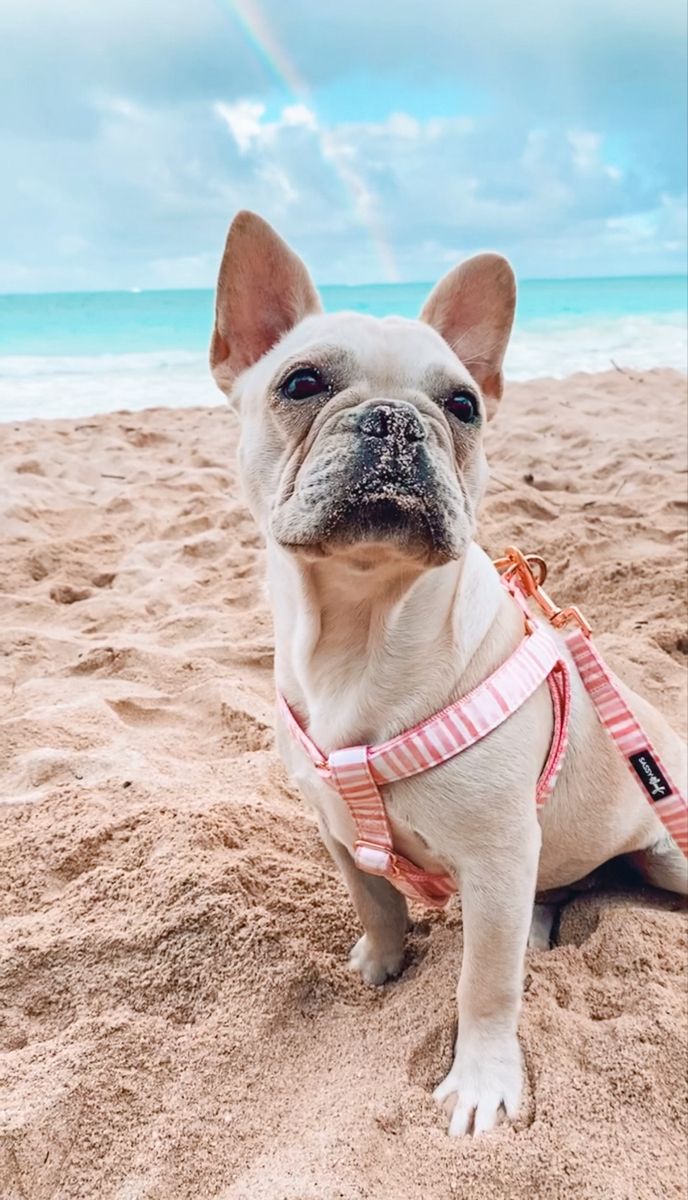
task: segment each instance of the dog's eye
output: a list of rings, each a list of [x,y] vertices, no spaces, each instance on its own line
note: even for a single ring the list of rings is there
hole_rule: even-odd
[[[327,390],[327,385],[318,371],[310,367],[306,367],[294,371],[287,377],[281,386],[282,395],[289,400],[300,400],[310,398],[320,394]]]
[[[476,396],[468,389],[461,388],[452,394],[446,402],[446,407],[456,418],[464,423],[472,423],[478,420],[479,414],[479,406]]]

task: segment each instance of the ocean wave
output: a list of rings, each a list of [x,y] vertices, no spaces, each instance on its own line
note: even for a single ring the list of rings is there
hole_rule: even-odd
[[[0,420],[9,421],[31,418],[80,417],[119,409],[132,410],[158,406],[177,407],[220,404],[224,401],[211,380],[205,352],[178,350],[75,356],[0,356]],[[639,370],[666,366],[685,372],[688,368],[688,339],[684,313],[592,319],[542,319],[521,324],[514,333],[505,364],[506,377],[516,380],[544,377],[562,378],[577,372],[599,372],[615,366]]]
[[[151,407],[187,407],[222,404],[223,397],[213,383],[205,353],[163,352],[75,357],[53,356],[0,358],[0,421],[15,421],[29,419],[81,418],[105,412],[122,410],[135,411]]]
[[[688,371],[688,337],[685,313],[677,312],[654,317],[648,316],[568,320],[556,319],[533,321],[515,330],[505,363],[507,377],[519,380],[542,377],[563,378],[577,372],[601,372],[615,365],[636,370],[646,370],[658,367],[669,367],[684,372]]]
[[[147,373],[159,370],[173,370],[183,368],[202,368],[207,370],[208,355],[197,351],[175,350],[162,350],[158,351],[124,353],[120,354],[105,353],[96,355],[20,355],[0,356],[0,379],[19,379],[38,376],[71,375],[99,375],[113,373]]]

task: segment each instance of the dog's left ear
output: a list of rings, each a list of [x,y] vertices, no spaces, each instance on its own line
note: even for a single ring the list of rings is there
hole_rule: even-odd
[[[516,281],[511,265],[505,258],[492,252],[474,256],[452,270],[434,287],[419,317],[438,331],[470,372],[480,387],[486,402],[488,417],[493,417],[503,389],[502,364],[513,322],[516,299]]]

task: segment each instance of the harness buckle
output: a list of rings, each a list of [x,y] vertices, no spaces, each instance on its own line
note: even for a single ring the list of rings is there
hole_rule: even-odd
[[[533,554],[524,555],[517,547],[508,547],[504,556],[494,561],[494,565],[506,580],[513,579],[524,595],[533,599],[550,623],[557,629],[561,629],[570,624],[576,624],[586,636],[590,636],[592,631],[591,626],[577,606],[569,606],[563,609],[556,605],[542,586],[547,576],[547,564],[541,556]]]
[[[369,842],[358,840],[354,846],[354,861],[356,866],[367,873],[387,877],[396,873],[395,864],[395,856],[391,851]]]

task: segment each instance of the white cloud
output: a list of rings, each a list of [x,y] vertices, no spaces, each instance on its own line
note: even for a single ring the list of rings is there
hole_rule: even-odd
[[[199,288],[207,286],[207,280],[216,277],[219,264],[215,255],[208,253],[201,254],[173,256],[154,259],[149,263],[145,286],[164,288]]]
[[[386,124],[386,130],[390,135],[398,137],[414,139],[418,137],[421,127],[420,122],[409,114],[401,112],[396,112],[390,115]]]
[[[0,77],[0,127],[3,169],[14,186],[0,190],[0,288],[147,286],[147,282],[211,284],[228,220],[240,206],[260,210],[305,255],[318,279],[352,282],[400,273],[403,278],[430,278],[461,254],[492,245],[512,255],[522,275],[685,269],[685,8],[669,0],[536,0],[524,6],[475,0],[425,0],[399,15],[391,0],[352,0],[328,7],[326,21],[315,0],[259,0],[276,49],[285,51],[295,70],[279,77],[247,40],[229,5],[212,0],[120,0],[116,6],[84,0],[5,0],[0,6],[0,38],[5,68]]]
[[[652,272],[654,268],[650,261],[660,253],[669,255],[685,268],[688,245],[688,207],[686,197],[661,195],[659,206],[606,219],[605,230],[607,243],[625,263],[634,260],[639,269]]]
[[[266,105],[248,96],[172,110],[130,106],[122,96],[110,104],[99,98],[100,132],[88,155],[89,171],[79,170],[79,147],[48,146],[37,175],[33,156],[19,161],[15,224],[31,212],[26,239],[13,260],[7,253],[0,287],[61,287],[65,278],[78,287],[212,285],[227,222],[239,207],[253,208],[272,221],[306,258],[320,282],[358,282],[383,278],[432,279],[464,255],[489,247],[509,253],[522,276],[672,269],[685,242],[685,209],[672,191],[638,197],[610,177],[601,133],[548,127],[518,128],[488,118],[420,117],[399,110],[383,121],[320,123],[312,104],[286,104],[268,121]],[[69,182],[79,178],[78,209]],[[52,254],[40,240],[51,237]]]
[[[232,105],[219,101],[214,104],[213,109],[217,116],[226,124],[234,138],[239,149],[242,154],[247,153],[255,141],[260,139],[263,132],[261,121],[266,109],[263,103],[247,99],[241,99]]]
[[[606,222],[606,227],[612,238],[620,243],[634,245],[654,239],[656,232],[656,220],[653,212],[631,214],[620,217],[609,218]]]
[[[229,128],[241,154],[252,153],[255,161],[256,180],[268,184],[270,211],[275,209],[275,192],[282,207],[293,203],[300,195],[293,182],[289,168],[296,150],[301,157],[310,150],[310,172],[329,168],[338,182],[340,193],[352,210],[354,217],[383,252],[383,261],[377,264],[387,278],[396,278],[396,269],[391,255],[387,252],[381,225],[379,198],[361,168],[356,136],[357,126],[324,127],[312,109],[304,101],[284,106],[275,121],[263,121],[265,106],[244,98],[231,106],[219,101],[212,108]],[[398,137],[408,138],[408,127],[412,119],[398,113],[392,129]],[[294,144],[294,137],[302,139]]]
[[[474,132],[477,126],[473,118],[466,116],[459,116],[455,117],[437,117],[429,119],[425,124],[425,136],[430,140],[436,140],[449,131],[458,134],[469,134]]]
[[[580,130],[572,130],[567,133],[567,140],[572,152],[572,158],[575,168],[583,175],[593,175],[600,172],[615,182],[621,181],[622,173],[617,166],[604,162],[602,158],[603,139],[600,133]]]
[[[572,155],[574,166],[584,174],[597,169],[599,162],[599,155],[601,144],[601,137],[597,132],[580,131],[568,131],[567,140],[572,150]]]
[[[268,185],[284,203],[287,206],[296,202],[299,198],[299,193],[291,181],[285,170],[272,163],[266,163],[258,168],[258,177]]]
[[[315,114],[305,103],[300,102],[295,104],[285,106],[282,111],[281,116],[281,122],[286,126],[301,126],[314,131],[318,128],[318,123]]]

